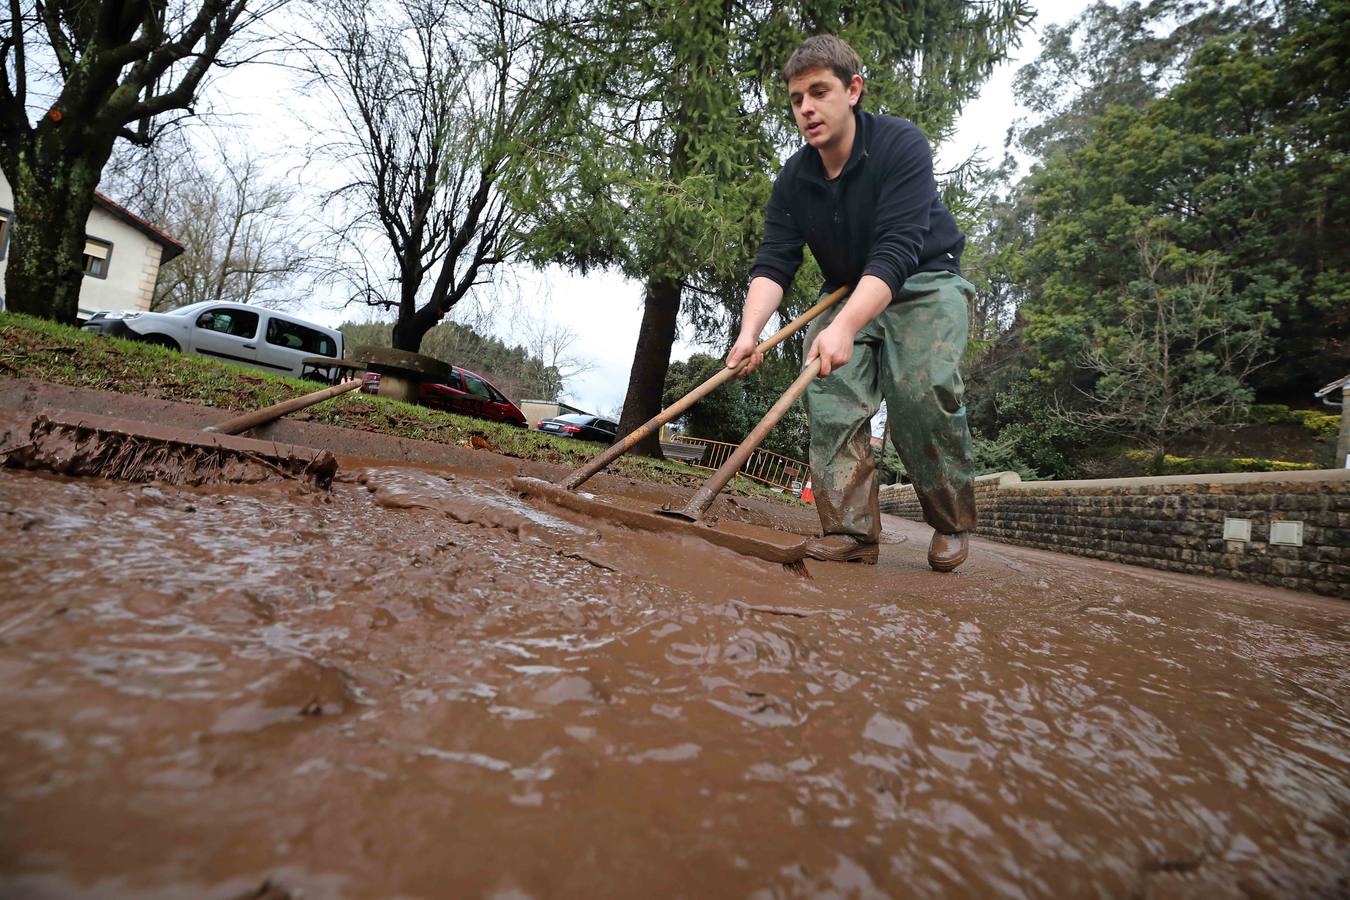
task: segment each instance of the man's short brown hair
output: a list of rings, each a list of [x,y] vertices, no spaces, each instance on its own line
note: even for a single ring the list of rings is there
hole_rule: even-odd
[[[792,54],[783,70],[783,76],[785,83],[806,72],[817,69],[827,69],[833,72],[847,88],[853,76],[861,74],[861,62],[857,53],[843,40],[833,35],[824,34],[811,37],[802,42]]]

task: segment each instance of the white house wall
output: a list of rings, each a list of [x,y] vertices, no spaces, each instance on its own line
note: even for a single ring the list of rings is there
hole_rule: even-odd
[[[129,309],[148,310],[159,270],[162,247],[142,233],[95,204],[89,217],[87,236],[111,244],[106,279],[88,275],[84,277],[79,300],[79,308],[91,311]],[[6,180],[0,176],[0,207],[13,214],[14,205],[12,192]],[[3,282],[9,258],[8,249],[4,259],[0,261],[0,294],[3,294]],[[22,223],[11,219],[11,228],[22,228]]]
[[[113,245],[108,260],[107,277],[102,279],[86,275],[80,294],[80,306],[91,310],[114,309],[149,309],[158,272],[161,253],[161,246],[150,240],[141,232],[96,206],[91,212],[87,235]]]

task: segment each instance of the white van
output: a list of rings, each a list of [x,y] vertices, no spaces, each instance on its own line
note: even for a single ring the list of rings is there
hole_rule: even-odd
[[[302,360],[313,357],[342,358],[344,337],[339,331],[274,311],[241,303],[205,301],[162,313],[130,311],[108,311],[96,313],[82,326],[82,330],[108,334],[254,366],[280,374],[301,375]]]

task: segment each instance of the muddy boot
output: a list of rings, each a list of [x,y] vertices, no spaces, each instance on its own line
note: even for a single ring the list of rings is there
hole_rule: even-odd
[[[877,563],[879,551],[878,544],[866,542],[854,536],[845,534],[830,534],[808,542],[806,550],[809,557],[820,560],[846,562],[855,561],[873,565]]]
[[[950,572],[963,563],[968,556],[969,542],[968,533],[946,534],[934,531],[928,553],[928,561],[932,569],[941,572]]]

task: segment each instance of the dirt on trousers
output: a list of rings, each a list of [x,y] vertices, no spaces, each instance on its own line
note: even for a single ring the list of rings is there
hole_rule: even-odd
[[[329,492],[284,483],[226,489],[174,488],[0,470],[0,896],[29,898],[456,897],[1330,897],[1350,894],[1350,606],[1332,600],[1184,578],[976,541],[969,564],[950,576],[926,570],[927,529],[890,519],[879,566],[810,563],[812,580],[693,540],[643,534],[523,502],[499,473],[376,466],[342,471]]]

